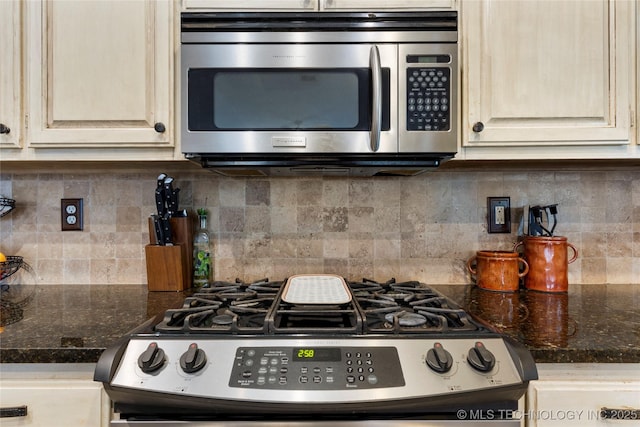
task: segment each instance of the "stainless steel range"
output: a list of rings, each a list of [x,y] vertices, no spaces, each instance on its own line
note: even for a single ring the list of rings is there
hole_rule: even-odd
[[[102,381],[120,418],[111,425],[171,425],[187,421],[201,426],[250,424],[279,425],[323,424],[331,422],[397,425],[420,423],[427,426],[476,425],[517,426],[520,422],[512,417],[529,381],[538,378],[534,361],[526,348],[492,331],[441,294],[420,282],[349,282],[335,275],[296,275],[284,281],[260,281],[253,283],[216,283],[187,297],[182,308],[169,310],[139,327],[103,353],[95,372],[95,381]]]

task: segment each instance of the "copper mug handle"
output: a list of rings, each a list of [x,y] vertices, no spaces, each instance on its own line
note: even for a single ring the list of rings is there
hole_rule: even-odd
[[[526,260],[520,257],[519,256],[518,261],[523,263],[524,265],[524,270],[521,272],[519,272],[518,277],[521,278],[525,276],[529,271],[529,266]]]
[[[518,242],[517,241],[513,248],[513,252],[517,252],[517,249],[519,246],[524,244],[524,241],[522,240]]]
[[[575,246],[570,243],[567,242],[567,246],[571,248],[572,249],[574,253],[573,257],[568,260],[568,264],[569,264],[575,261],[578,257],[578,251]]]
[[[466,265],[469,272],[473,275],[477,275],[477,269],[474,270],[471,266],[474,261],[476,260],[477,256],[475,255],[468,260]],[[477,268],[477,265],[476,266]]]
[[[518,274],[518,277],[522,278],[523,277],[529,272],[529,266],[527,262],[524,258],[520,257],[519,256],[518,260],[523,263],[525,267],[523,271]],[[519,246],[524,244],[524,241],[519,241],[518,243],[517,241],[513,248],[513,252],[517,252],[517,249]]]

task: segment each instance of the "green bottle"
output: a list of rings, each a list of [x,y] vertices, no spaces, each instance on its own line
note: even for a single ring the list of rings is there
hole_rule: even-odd
[[[213,265],[211,253],[211,245],[209,233],[207,227],[207,212],[203,207],[197,210],[199,221],[199,227],[194,236],[193,246],[194,250],[193,257],[193,265],[194,269],[193,276],[193,283],[194,287],[201,287],[206,286],[212,282],[213,274]]]

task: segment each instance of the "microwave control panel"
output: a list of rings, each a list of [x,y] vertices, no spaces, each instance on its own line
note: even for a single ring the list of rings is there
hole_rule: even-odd
[[[406,105],[407,113],[407,131],[450,131],[451,83],[451,71],[449,67],[429,66],[407,67],[407,101]]]

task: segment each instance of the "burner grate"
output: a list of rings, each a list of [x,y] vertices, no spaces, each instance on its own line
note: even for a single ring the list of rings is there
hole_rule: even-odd
[[[214,282],[211,287],[201,288],[192,296],[185,299],[183,307],[179,309],[167,310],[161,322],[155,326],[155,330],[160,332],[218,334],[268,334],[268,325],[265,319],[282,286],[282,282],[269,282],[267,278],[247,285],[237,279],[235,283],[225,282]]]
[[[465,331],[473,332],[483,329],[473,318],[447,298],[420,282],[410,281],[397,283],[394,279],[381,283],[366,278],[358,282],[346,282],[353,296],[349,302],[342,304],[310,304],[290,303],[282,300],[281,295],[285,281],[274,282],[264,279],[248,284],[238,280],[234,282],[215,282],[211,287],[201,288],[191,296],[186,298],[181,309],[166,310],[162,319],[155,327],[155,331],[175,333],[230,334],[253,334],[264,335],[287,334],[359,335],[368,334],[417,334]]]
[[[422,283],[415,281],[396,283],[393,279],[384,283],[377,283],[366,279],[362,282],[351,284],[355,298],[363,317],[364,333],[369,334],[377,333],[390,334],[411,334],[458,331],[476,331],[481,328],[468,316],[466,312],[453,304],[445,297]]]

